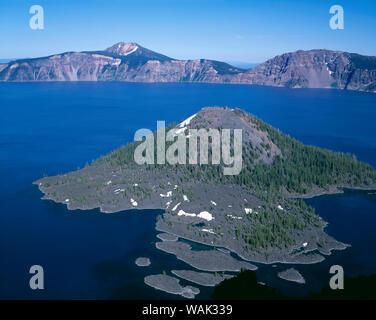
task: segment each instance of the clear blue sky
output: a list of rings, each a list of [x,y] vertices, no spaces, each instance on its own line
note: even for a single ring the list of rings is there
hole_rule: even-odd
[[[376,55],[376,1],[372,0],[290,0],[284,1],[260,0],[256,1],[220,0],[144,0],[31,0],[0,0],[0,58],[38,57],[60,52],[104,49],[119,41],[132,41],[150,49],[178,59],[189,59],[206,58],[229,61],[260,62],[279,54],[300,49],[324,48],[354,52],[369,55]],[[345,30],[330,30],[329,25],[329,7],[335,4],[343,5],[345,15]],[[29,7],[35,4],[43,6],[45,13],[45,30],[31,30],[29,26]]]

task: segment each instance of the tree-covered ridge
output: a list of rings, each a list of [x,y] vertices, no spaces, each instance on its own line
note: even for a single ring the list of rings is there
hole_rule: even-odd
[[[318,215],[314,215],[314,209],[310,207],[302,200],[291,200],[286,202],[284,210],[273,207],[267,207],[259,211],[257,216],[247,215],[247,223],[243,223],[236,231],[236,238],[245,242],[247,251],[255,250],[259,251],[275,247],[282,249],[290,247],[296,243],[292,234],[296,230],[302,231],[312,226],[317,227],[323,227],[323,222]]]
[[[273,190],[280,190],[285,187],[288,192],[304,194],[311,191],[313,186],[317,186],[321,188],[327,188],[330,186],[367,186],[374,185],[376,181],[376,171],[371,165],[357,160],[354,155],[346,154],[323,149],[313,146],[308,146],[285,134],[265,123],[260,119],[254,118],[260,129],[267,131],[270,138],[282,151],[282,157],[277,157],[271,166],[266,166],[261,164],[254,169],[244,171],[244,175],[251,174],[263,185]]]
[[[276,129],[270,125],[257,118],[239,110],[241,115],[250,123],[254,124],[258,130],[266,132],[271,141],[281,150],[282,155],[277,155],[271,165],[258,160],[260,154],[269,152],[270,146],[267,140],[261,144],[262,148],[254,147],[251,142],[245,142],[243,148],[243,168],[239,175],[231,176],[225,176],[220,169],[220,165],[176,165],[172,166],[167,163],[163,165],[151,165],[149,170],[170,170],[180,172],[183,180],[191,179],[206,181],[216,181],[220,183],[234,183],[244,185],[261,190],[267,190],[271,192],[287,191],[292,194],[305,194],[311,192],[314,186],[327,190],[332,186],[347,187],[366,187],[376,184],[376,170],[370,165],[360,161],[353,155],[323,149],[313,146],[308,146]],[[140,142],[133,142],[116,150],[105,156],[98,159],[95,163],[109,163],[114,165],[127,166],[135,165],[134,160],[134,150]],[[174,123],[166,128],[166,132],[175,127]]]

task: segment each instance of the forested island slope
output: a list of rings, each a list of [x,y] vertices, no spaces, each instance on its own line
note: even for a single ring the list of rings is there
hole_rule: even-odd
[[[270,263],[279,261],[297,263],[312,263],[321,261],[334,249],[345,249],[346,245],[335,240],[324,232],[325,223],[300,197],[322,193],[338,192],[342,187],[376,188],[376,170],[368,164],[359,161],[353,156],[305,145],[246,112],[239,109],[212,107],[202,109],[187,120],[166,129],[176,128],[188,142],[190,129],[242,129],[242,169],[238,175],[227,175],[223,173],[224,163],[202,165],[138,164],[134,161],[134,151],[142,142],[133,142],[93,161],[82,169],[51,177],[45,177],[35,182],[44,194],[43,198],[66,204],[69,209],[90,209],[99,207],[102,212],[109,213],[132,209],[160,209],[164,212],[157,217],[156,229],[184,238],[212,246],[227,248],[246,260]],[[184,248],[163,242],[160,249],[176,254]]]

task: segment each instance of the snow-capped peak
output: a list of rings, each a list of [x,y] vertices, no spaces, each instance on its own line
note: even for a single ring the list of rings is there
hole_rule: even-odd
[[[125,56],[130,54],[134,52],[139,49],[139,45],[136,43],[130,42],[124,43],[126,42],[120,42],[106,49],[107,52],[110,52],[119,55]]]

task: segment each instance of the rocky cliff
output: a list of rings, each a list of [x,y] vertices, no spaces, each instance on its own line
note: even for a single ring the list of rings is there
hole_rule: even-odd
[[[240,69],[223,62],[205,59],[191,60],[177,60],[147,49],[135,43],[125,43],[121,42],[103,51],[79,52],[69,52],[40,58],[16,60],[5,64],[0,64],[0,81],[122,81],[145,82],[201,82],[224,83],[237,83],[302,88],[332,88],[369,91],[376,92],[376,58],[338,51],[322,50],[298,51],[277,56],[249,70]]]
[[[332,88],[371,91],[376,91],[376,57],[369,57],[345,52],[325,50],[316,50],[304,51],[300,50],[295,52],[283,54],[267,61],[259,66],[247,71],[241,75],[241,82],[263,85],[295,87],[320,88]]]

